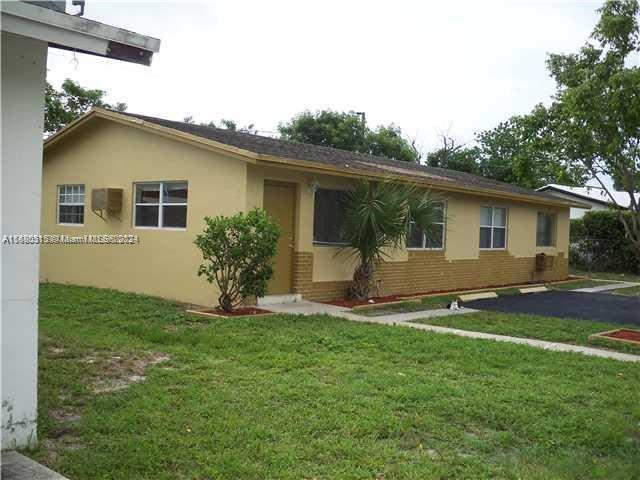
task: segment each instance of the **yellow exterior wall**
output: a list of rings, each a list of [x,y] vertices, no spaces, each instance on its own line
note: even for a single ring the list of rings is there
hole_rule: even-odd
[[[447,204],[447,220],[444,255],[447,260],[479,259],[480,207],[484,205],[506,207],[508,211],[507,253],[516,258],[530,258],[541,252],[551,255],[568,255],[569,208],[547,208],[525,203],[441,191],[437,192]],[[295,184],[298,188],[296,252],[313,253],[312,268],[312,282],[346,281],[351,279],[355,265],[355,258],[341,253],[336,247],[313,245],[313,229],[314,197],[310,184],[317,183],[321,188],[336,189],[347,189],[353,185],[353,179],[296,171],[283,167],[267,167],[248,165],[248,204],[249,208],[262,206],[262,186],[265,181],[282,181]],[[548,247],[544,248],[536,246],[537,211],[548,211],[557,214],[557,247]],[[409,258],[409,250],[390,251],[388,262],[407,262]]]
[[[445,247],[445,255],[448,260],[454,260],[475,259],[479,258],[480,206],[493,206],[507,208],[507,252],[516,257],[531,257],[539,253],[554,255],[561,253],[568,257],[569,223],[569,208],[552,208],[534,205],[527,203],[488,198],[470,195],[440,193],[446,201],[447,207],[447,221]],[[537,216],[538,212],[548,212],[556,214],[556,245],[552,247],[536,247]]]
[[[295,290],[316,298],[326,298],[343,291],[345,283],[350,280],[355,266],[354,258],[338,255],[336,247],[313,245],[314,196],[311,185],[316,182],[321,188],[348,189],[355,182],[351,178],[302,171],[283,166],[261,166],[196,147],[183,142],[103,119],[94,119],[45,150],[43,181],[42,232],[46,234],[131,234],[140,236],[138,245],[43,245],[41,255],[41,280],[98,286],[161,296],[195,304],[214,305],[218,296],[214,288],[195,274],[201,260],[193,239],[203,229],[203,216],[228,215],[263,205],[263,188],[265,181],[284,182],[296,185],[296,233],[293,272]],[[387,293],[397,293],[393,289],[424,291],[427,287],[444,288],[475,286],[477,282],[488,282],[494,271],[501,270],[495,281],[529,281],[535,254],[542,252],[559,257],[557,268],[545,278],[559,278],[566,275],[566,260],[568,256],[569,207],[548,208],[526,203],[443,191],[439,192],[447,204],[445,251],[402,250],[391,252],[389,260],[379,271]],[[133,182],[187,180],[189,185],[187,229],[181,230],[147,229],[134,228],[132,224]],[[479,248],[480,205],[508,207],[508,226],[507,249],[501,252],[481,252]],[[85,184],[85,226],[77,227],[57,225],[57,187],[61,184]],[[90,211],[90,189],[103,187],[123,188],[124,204],[120,220],[110,218],[105,222]],[[550,211],[557,214],[556,247],[536,248],[537,211]],[[412,282],[412,278],[421,278],[424,285]],[[484,269],[482,276],[473,274]]]
[[[48,234],[82,235],[87,234],[137,234],[140,242],[135,245],[43,245],[41,249],[41,280],[47,281],[107,287],[159,296],[197,304],[214,304],[218,295],[203,278],[196,276],[201,257],[192,240],[203,229],[203,216],[228,215],[245,209],[247,192],[246,163],[240,160],[226,157],[167,138],[98,118],[46,150],[43,169],[42,233]],[[182,230],[148,229],[134,228],[132,220],[133,182],[187,180],[188,184],[187,228]],[[61,184],[85,184],[85,222],[83,227],[57,225],[57,187]],[[110,218],[105,222],[90,211],[90,189],[103,187],[123,188],[124,197],[120,220]]]
[[[295,250],[314,253],[313,275],[314,281],[339,280],[349,279],[352,275],[354,266],[353,260],[342,255],[337,256],[337,248],[313,245],[313,231],[314,195],[311,186],[312,181],[318,182],[323,188],[340,189],[347,189],[353,184],[353,180],[345,178],[313,174],[275,167],[264,167],[248,165],[248,189],[249,193],[248,204],[249,208],[262,207],[262,187],[265,181],[280,181],[295,184],[297,188],[296,229]]]

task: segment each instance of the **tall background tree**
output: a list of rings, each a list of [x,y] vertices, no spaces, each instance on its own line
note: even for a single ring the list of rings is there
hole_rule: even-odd
[[[535,107],[529,114],[514,116],[492,129],[477,134],[476,139],[479,150],[480,173],[484,176],[529,188],[536,188],[550,183],[569,184],[579,183],[582,179],[582,171],[570,168],[559,149],[553,135],[553,113],[540,104]]]
[[[468,147],[464,144],[458,143],[456,139],[446,134],[441,134],[442,147],[426,154],[426,164],[435,167],[461,171],[474,174],[480,174],[479,153],[478,147]]]
[[[47,83],[45,90],[45,111],[44,134],[50,135],[74,120],[94,107],[99,107],[106,108],[118,111],[125,111],[127,108],[127,104],[119,102],[115,104],[106,103],[104,99],[106,91],[98,89],[87,89],[70,79],[66,79],[62,84],[60,90],[56,90],[51,84]]]
[[[616,189],[626,192],[629,197],[629,215],[618,214],[635,254],[640,258],[640,125],[640,68],[634,60],[640,50],[639,10],[638,0],[609,0],[598,10],[600,18],[589,40],[576,54],[550,54],[546,66],[556,82],[556,91],[549,106],[538,105],[528,114],[511,117],[494,128],[477,134],[473,147],[461,147],[454,142],[445,140],[443,147],[427,155],[427,162],[431,165],[478,173],[487,177],[532,188],[548,183],[580,184],[592,179],[600,184],[612,202],[616,204],[608,179],[613,179]]]
[[[588,42],[575,54],[550,56],[546,65],[558,85],[552,106],[554,138],[568,163],[574,170],[586,172],[589,177],[596,180],[615,204],[611,190],[606,181],[607,175],[613,179],[618,189],[627,193],[630,201],[630,215],[619,214],[627,236],[638,258],[640,258],[640,204],[638,197],[640,190],[640,67],[632,59],[640,50],[640,41],[638,21],[639,7],[637,0],[616,0],[607,2],[599,10],[601,16],[591,36],[592,42]]]
[[[355,112],[340,112],[328,110],[314,112],[306,111],[299,114],[288,122],[280,124],[278,128],[281,138],[306,143],[331,147],[367,154],[385,156],[391,159],[409,162],[419,162],[421,156],[413,141],[403,136],[401,129],[395,125],[379,126],[371,130],[367,125],[364,114]]]
[[[227,130],[236,131],[244,133],[257,134],[258,130],[256,129],[254,124],[249,124],[245,126],[238,126],[237,122],[233,120],[223,118],[217,124],[215,121],[201,122],[200,125],[209,127],[227,129]],[[183,118],[184,123],[194,124],[196,123],[192,115],[188,115]]]
[[[529,188],[536,188],[550,183],[571,184],[580,183],[584,172],[568,165],[553,135],[553,113],[542,105],[538,105],[528,114],[514,116],[499,124],[494,128],[477,133],[472,145],[467,146],[446,135],[441,135],[443,146],[427,154],[426,159],[427,165],[478,174],[493,179]]]

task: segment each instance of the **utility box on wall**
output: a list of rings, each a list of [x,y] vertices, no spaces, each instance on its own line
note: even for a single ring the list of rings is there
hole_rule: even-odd
[[[106,215],[119,216],[122,209],[123,201],[123,189],[115,188],[100,188],[96,189],[92,189],[91,198],[91,208],[93,212],[104,218],[104,212]],[[100,214],[96,213],[100,210]]]
[[[544,253],[538,253],[535,257],[535,267],[537,272],[542,272],[546,270],[552,269],[555,265],[555,257]]]

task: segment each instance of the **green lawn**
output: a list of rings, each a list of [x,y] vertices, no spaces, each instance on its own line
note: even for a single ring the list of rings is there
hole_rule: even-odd
[[[106,290],[57,285],[42,285],[40,298],[39,449],[27,453],[73,479],[384,479],[486,479],[635,478],[640,465],[640,365],[388,326],[357,323],[323,316],[204,320],[184,314],[179,305],[167,301]],[[141,380],[109,394],[104,389],[126,386],[125,378]],[[150,366],[164,354],[171,359]]]
[[[554,290],[571,290],[585,288],[589,288],[612,283],[612,282],[592,280],[590,279],[586,279],[584,280],[578,280],[570,282],[558,283],[552,284],[548,284],[547,287]]]
[[[636,282],[640,283],[640,275],[636,275],[628,273],[597,272],[590,272],[572,268],[570,274],[606,280],[614,280],[623,281]]]
[[[629,353],[640,354],[640,347],[624,343],[603,341],[599,340],[591,343],[588,339],[589,335],[596,333],[624,327],[637,329],[637,326],[581,320],[547,317],[527,314],[505,313],[490,311],[481,311],[481,312],[432,318],[414,321],[414,323],[419,323],[504,335],[589,346],[604,347],[610,349]]]

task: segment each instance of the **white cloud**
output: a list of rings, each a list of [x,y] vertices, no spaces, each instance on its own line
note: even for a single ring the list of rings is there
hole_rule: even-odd
[[[486,129],[514,114],[527,112],[534,104],[547,100],[555,87],[544,66],[547,52],[575,52],[586,40],[597,19],[598,3],[576,2],[422,2],[340,1],[306,2],[302,1],[254,2],[224,0],[212,2],[137,3],[87,2],[86,17],[160,38],[163,43],[150,68],[117,62],[79,54],[75,64],[72,53],[50,49],[48,78],[56,86],[67,76],[87,87],[107,89],[110,101],[126,101],[130,111],[175,119],[191,114],[199,121],[232,118],[241,124],[255,123],[260,130],[275,131],[277,124],[306,109],[364,110],[371,125],[394,122],[426,148],[437,145],[437,134],[448,129],[463,141],[471,139],[475,131]]]

